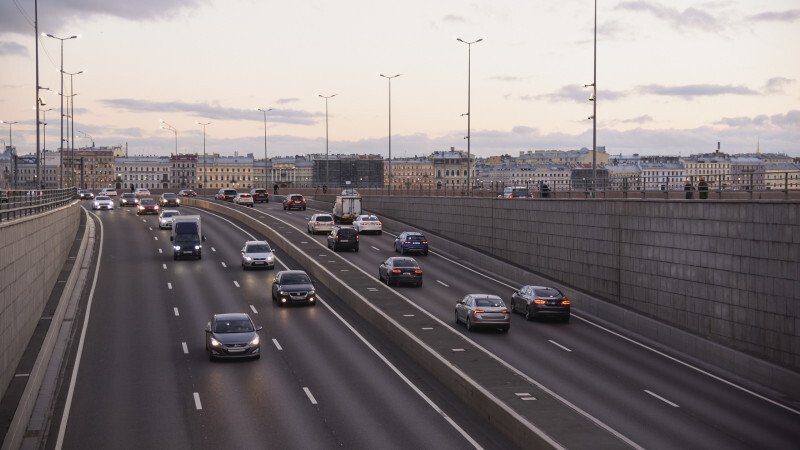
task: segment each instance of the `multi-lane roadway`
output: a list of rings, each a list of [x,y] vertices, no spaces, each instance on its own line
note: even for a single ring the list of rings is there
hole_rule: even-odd
[[[65,448],[215,448],[506,448],[512,445],[499,432],[475,419],[469,410],[319,283],[321,302],[315,307],[279,308],[270,299],[272,271],[242,271],[238,254],[245,240],[264,237],[215,213],[183,206],[182,213],[201,214],[206,237],[202,261],[172,261],[168,230],[159,230],[155,216],[137,216],[133,209],[92,212],[101,233],[96,284],[88,311],[89,319],[76,368],[77,374],[57,438]],[[517,314],[507,335],[489,330],[470,333],[453,321],[454,301],[467,293],[494,293],[506,299],[525,281],[482,272],[480,261],[456,261],[437,251],[432,236],[430,255],[416,257],[424,272],[424,286],[393,288],[530,379],[538,382],[620,438],[620,446],[652,448],[795,448],[800,439],[800,412],[759,386],[744,387],[711,374],[627,336],[620,335],[580,314],[580,304],[575,304],[571,322],[527,322]],[[393,254],[393,237],[404,229],[385,229],[382,235],[361,235],[359,252],[334,253],[326,248],[325,237],[305,235],[308,218],[316,211],[283,211],[279,202],[258,204],[251,213],[278,220],[278,232],[319,242],[318,257],[377,276],[377,265]],[[213,313],[248,312],[263,329],[261,360],[210,363],[204,351],[203,329]],[[277,270],[302,268],[279,249]]]

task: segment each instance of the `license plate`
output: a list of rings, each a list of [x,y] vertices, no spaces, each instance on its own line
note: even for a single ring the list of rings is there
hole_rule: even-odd
[[[230,348],[228,349],[229,353],[237,353],[242,352],[246,349],[242,348]]]
[[[340,239],[340,242],[345,243],[345,242],[349,242],[349,240],[342,239],[341,241]]]
[[[411,276],[411,273],[403,273],[403,276]]]
[[[262,265],[266,263],[263,261],[254,261],[253,264],[256,265]]]
[[[419,242],[411,242],[415,245],[419,245],[421,243]]]

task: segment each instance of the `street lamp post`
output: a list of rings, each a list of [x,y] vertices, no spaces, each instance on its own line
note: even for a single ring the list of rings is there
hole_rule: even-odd
[[[326,115],[326,169],[325,186],[328,186],[329,182],[329,158],[328,154],[329,150],[328,129],[328,99],[335,97],[338,94],[334,94],[327,96],[320,94],[316,94],[317,96],[325,99]]]
[[[177,129],[173,126],[160,119],[161,124],[160,128],[169,130],[173,132],[175,136],[175,156],[177,159],[178,151],[178,133]],[[171,180],[174,184],[175,173],[174,166],[175,163],[174,160],[172,161],[173,169],[171,172]]]
[[[80,136],[83,137],[88,138],[91,142],[92,148],[96,147],[92,136],[87,133],[83,131],[79,130],[78,133],[80,133],[84,136]]]
[[[468,110],[467,114],[468,120],[468,134],[467,138],[468,142],[467,175],[467,191],[470,196],[471,194],[471,183],[470,185],[471,165],[471,45],[482,41],[482,38],[471,42],[465,41],[457,37],[457,40],[468,45]]]
[[[17,170],[13,148],[13,142],[12,138],[11,125],[19,123],[18,121],[10,122],[0,120],[0,123],[4,123],[9,125],[9,150],[11,151],[12,167],[12,188],[16,189]]]
[[[211,122],[203,123],[196,121],[196,124],[203,126],[203,152],[204,158],[203,163],[204,167],[203,184],[204,195],[207,195],[207,175],[206,168],[207,170],[206,159],[206,126],[212,123]]]
[[[41,33],[45,36],[53,38],[61,41],[61,63],[60,67],[61,77],[61,86],[60,90],[61,96],[61,137],[59,146],[62,147],[60,153],[60,165],[59,188],[63,188],[63,150],[64,134],[63,129],[64,107],[63,103],[64,81],[63,60],[64,62],[63,44],[65,40],[76,39],[80,37],[80,35],[75,35],[65,38],[60,38],[51,34]]]
[[[593,74],[593,83],[590,85],[586,85],[583,87],[593,87],[593,92],[589,100],[593,102],[593,115],[588,118],[593,120],[593,136],[592,159],[592,197],[595,197],[595,193],[597,188],[596,163],[596,108],[597,102],[596,91],[597,55],[597,0],[595,0],[594,5],[594,51]]]
[[[268,185],[267,176],[268,173],[267,164],[268,159],[267,154],[267,126],[266,113],[273,110],[272,108],[266,109],[256,108],[256,110],[263,112],[264,122],[264,148],[265,156],[264,175],[264,179],[265,189],[269,189]]]
[[[87,71],[83,70],[74,73],[66,72],[65,73],[62,68],[62,73],[70,76],[70,112],[71,124],[70,135],[71,139],[70,148],[71,153],[70,168],[71,170],[70,175],[70,179],[73,184],[75,181],[75,173],[74,162],[75,161],[74,148],[74,98],[77,94],[74,93],[74,88],[73,79],[74,75],[85,73]]]
[[[391,147],[391,82],[392,78],[398,77],[403,74],[399,74],[391,76],[384,75],[379,73],[378,76],[388,79],[388,91],[389,109],[388,107],[389,115],[389,126],[388,149],[388,176],[389,183],[388,190],[388,194],[391,195],[392,177],[392,170]]]
[[[43,156],[41,161],[40,159],[39,167],[37,167],[37,175],[39,178],[40,188],[44,190],[44,183],[42,175],[42,170],[46,165],[46,128],[47,124],[46,119],[46,113],[53,110],[53,108],[46,109],[39,109],[42,114],[42,119],[41,123],[43,126],[43,133],[42,154]],[[39,157],[36,158],[39,160]]]

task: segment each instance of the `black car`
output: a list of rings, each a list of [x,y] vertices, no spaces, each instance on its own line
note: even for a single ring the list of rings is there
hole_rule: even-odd
[[[83,189],[79,191],[79,198],[82,200],[88,199],[90,200],[94,198],[94,194],[89,190],[88,190]]]
[[[327,238],[327,246],[335,251],[344,250],[352,250],[358,253],[359,243],[359,237],[358,232],[355,228],[338,227],[334,227]]]
[[[159,201],[160,206],[164,207],[169,206],[180,207],[180,200],[176,193],[163,193],[160,198]]]
[[[257,333],[263,328],[260,326],[256,327],[248,314],[244,313],[230,313],[226,314],[215,314],[205,330],[205,345],[211,361],[220,358],[260,358],[260,339]]]
[[[306,272],[298,270],[279,271],[273,279],[272,292],[272,299],[282,306],[287,304],[294,303],[312,305],[316,305],[316,293],[312,281]]]
[[[298,194],[289,194],[284,198],[283,203],[283,209],[286,210],[296,209],[299,210],[306,210],[306,200],[302,195]]]
[[[0,203],[8,203],[9,201],[9,196],[7,192],[6,191],[2,191],[1,193],[0,191]]]
[[[511,312],[521,312],[527,320],[539,317],[552,317],[568,322],[570,318],[570,301],[557,289],[552,287],[538,286],[524,286],[519,290],[513,293],[510,302],[510,308]]]
[[[390,257],[379,266],[379,281],[385,281],[390,286],[401,283],[406,284],[413,284],[418,287],[422,286],[423,280],[423,272],[418,263],[413,258],[405,257]]]
[[[226,189],[224,188],[219,190],[217,194],[215,194],[215,199],[232,202],[237,193],[235,189]]]
[[[269,192],[265,189],[257,188],[250,191],[250,195],[252,196],[254,203],[260,202],[265,203],[269,203]]]

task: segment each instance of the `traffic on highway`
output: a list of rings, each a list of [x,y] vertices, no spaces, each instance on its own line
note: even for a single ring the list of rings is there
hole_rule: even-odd
[[[89,211],[100,228],[95,285],[85,314],[89,317],[74,367],[74,375],[57,439],[66,448],[148,447],[213,448],[512,448],[516,446],[473,411],[359,315],[275,243],[226,215],[183,204],[176,216],[200,217],[202,258],[173,259],[172,229],[164,229],[157,216],[141,216],[131,207]],[[800,440],[800,412],[752,386],[740,385],[580,313],[581,306],[551,287],[535,285],[484,271],[481,262],[457,260],[436,248],[436,237],[411,227],[357,230],[362,221],[383,219],[371,214],[352,225],[329,224],[330,211],[315,208],[313,202],[289,197],[290,205],[278,201],[241,205],[221,199],[209,200],[244,213],[274,228],[284,238],[313,249],[312,257],[338,273],[362,273],[383,289],[391,289],[409,304],[474,344],[526,380],[530,380],[616,438],[620,448],[794,448]],[[515,393],[521,402],[537,402],[529,395]]]

